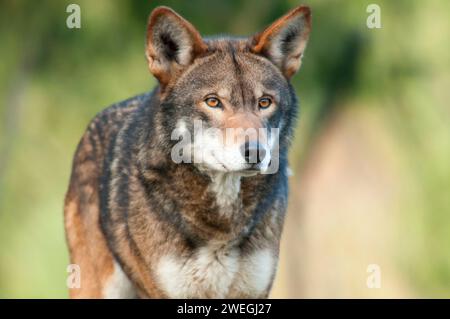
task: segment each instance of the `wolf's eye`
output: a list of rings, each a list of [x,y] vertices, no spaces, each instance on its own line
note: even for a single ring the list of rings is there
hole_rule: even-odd
[[[214,97],[209,97],[205,99],[205,103],[210,107],[215,108],[220,107],[221,103],[219,99]]]
[[[260,98],[258,102],[259,107],[262,109],[268,108],[272,103],[272,100],[268,97],[262,97],[264,98]]]

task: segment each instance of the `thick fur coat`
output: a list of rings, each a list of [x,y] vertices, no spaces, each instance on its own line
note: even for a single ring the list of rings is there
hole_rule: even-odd
[[[250,38],[225,38],[203,39],[193,26],[169,8],[159,7],[152,12],[148,24],[146,53],[150,70],[160,83],[152,92],[135,97],[107,108],[92,120],[78,146],[74,159],[70,184],[65,203],[65,225],[72,263],[79,265],[81,270],[81,287],[69,290],[72,298],[259,298],[268,296],[275,275],[280,241],[288,194],[287,171],[287,152],[297,113],[296,95],[288,80],[299,68],[310,30],[311,21],[309,8],[302,6],[291,11],[262,32]],[[207,157],[201,162],[177,162],[173,160],[173,150],[178,141],[172,137],[176,129],[197,138],[193,125],[196,120],[206,127],[225,132],[229,128],[279,129],[276,144],[273,135],[243,137],[236,132],[231,143],[221,143],[212,132],[188,144],[188,150],[194,155],[208,144],[217,144],[220,152],[213,153],[214,160]],[[245,144],[244,157],[248,155],[248,140],[265,152],[257,165],[236,160]],[[264,174],[264,169],[276,160],[276,172]]]

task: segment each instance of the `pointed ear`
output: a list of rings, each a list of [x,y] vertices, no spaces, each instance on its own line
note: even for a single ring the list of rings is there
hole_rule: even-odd
[[[301,59],[306,46],[311,28],[311,12],[308,6],[301,6],[294,9],[276,21],[262,32],[253,37],[252,42],[252,52],[265,56],[280,69],[287,79],[289,78],[299,70],[301,63]]]
[[[187,21],[171,9],[167,7],[158,7],[152,11],[148,23],[146,41],[146,55],[151,73],[157,78],[162,86],[166,85],[177,72],[191,63],[196,57],[207,50],[207,46],[203,41],[198,31]]]

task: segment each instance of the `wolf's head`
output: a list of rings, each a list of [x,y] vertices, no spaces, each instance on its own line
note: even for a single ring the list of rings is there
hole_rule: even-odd
[[[204,39],[192,25],[168,7],[158,7],[151,13],[148,24],[146,54],[150,70],[160,83],[159,91],[166,132],[173,140],[181,139],[172,145],[172,160],[181,161],[175,157],[181,156],[183,161],[191,161],[201,169],[209,171],[234,172],[246,175],[269,171],[271,164],[277,161],[279,147],[285,148],[291,132],[297,108],[295,94],[288,80],[299,70],[311,27],[311,16],[309,7],[300,6],[285,15],[261,32],[249,38],[224,38]]]

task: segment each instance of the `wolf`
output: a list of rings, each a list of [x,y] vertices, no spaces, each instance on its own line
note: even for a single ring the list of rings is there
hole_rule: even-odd
[[[306,6],[299,6],[280,18],[261,32],[251,37],[222,37],[203,38],[193,25],[168,7],[157,7],[150,15],[147,27],[145,52],[149,69],[159,82],[154,90],[108,107],[92,120],[78,145],[74,158],[69,187],[65,200],[65,228],[71,263],[80,266],[80,285],[69,290],[70,298],[267,298],[276,272],[280,241],[288,198],[287,155],[297,116],[297,99],[290,80],[300,67],[311,28],[311,10]],[[174,149],[182,143],[183,161],[174,160]],[[204,129],[200,135],[194,130],[195,122],[200,122]],[[276,170],[268,173],[270,165],[276,162]],[[175,131],[185,137],[177,139]],[[270,129],[278,129],[278,134],[271,133]],[[188,153],[192,160],[185,160]]]

